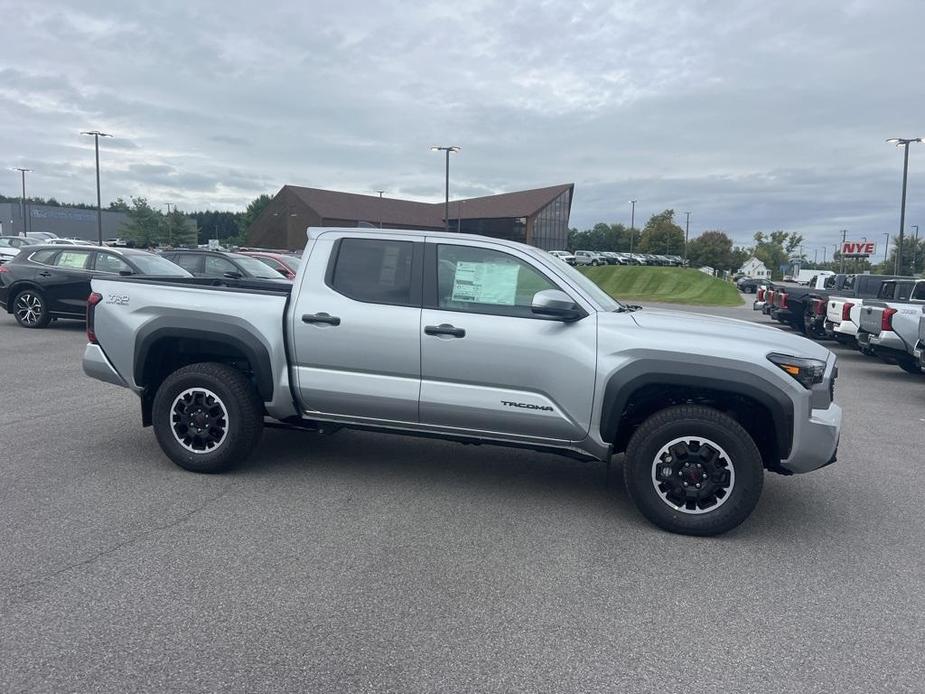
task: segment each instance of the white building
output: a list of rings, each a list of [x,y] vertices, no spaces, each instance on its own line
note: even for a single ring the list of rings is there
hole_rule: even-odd
[[[748,277],[755,278],[768,278],[772,275],[763,262],[753,256],[742,265],[738,272],[743,274]]]

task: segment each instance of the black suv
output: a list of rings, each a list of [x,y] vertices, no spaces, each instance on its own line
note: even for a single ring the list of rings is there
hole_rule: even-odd
[[[161,256],[186,270],[194,276],[201,277],[236,279],[248,278],[269,279],[284,281],[279,274],[265,263],[255,258],[236,253],[212,250],[188,249],[173,249],[161,252]]]
[[[23,328],[45,328],[52,318],[85,318],[87,296],[91,293],[90,281],[93,276],[132,275],[177,276],[190,277],[189,273],[155,254],[142,250],[103,248],[88,245],[50,246],[25,246],[14,259],[0,266],[0,302]]]

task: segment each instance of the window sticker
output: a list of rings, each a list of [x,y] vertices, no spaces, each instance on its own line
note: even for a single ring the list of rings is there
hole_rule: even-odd
[[[515,305],[520,265],[513,263],[484,263],[460,261],[456,263],[452,296],[452,301],[473,303],[503,305]]]

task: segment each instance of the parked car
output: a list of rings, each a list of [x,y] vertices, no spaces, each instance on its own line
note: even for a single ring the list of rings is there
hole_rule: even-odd
[[[632,256],[636,261],[640,265],[647,265],[651,264],[648,257],[646,255],[637,253],[633,253]]]
[[[606,259],[601,256],[598,252],[586,250],[575,250],[576,265],[585,265],[598,266],[607,264]]]
[[[805,317],[808,305],[811,301],[815,291],[819,291],[836,287],[833,274],[815,275],[808,288],[781,285],[775,289],[773,306],[771,310],[771,316],[780,322],[789,324],[792,328],[801,332],[806,331]]]
[[[223,251],[192,249],[174,249],[161,253],[162,257],[180,266],[196,277],[205,277],[231,279],[270,279],[283,281],[279,273],[275,271],[267,264],[256,258],[242,254]]]
[[[618,252],[617,255],[621,258],[622,264],[627,265],[641,265],[640,261],[636,258],[634,254],[629,253],[625,252]]]
[[[84,246],[85,245],[97,245],[92,242],[79,239],[63,238],[57,237],[59,238],[53,238],[47,239],[44,243],[48,245]]]
[[[919,332],[917,345],[913,355],[919,360],[920,369],[925,370],[925,314],[919,318]]]
[[[629,496],[648,519],[668,531],[698,535],[718,534],[741,524],[758,502],[765,469],[786,474],[808,472],[834,462],[843,416],[831,397],[837,372],[835,355],[815,342],[744,322],[621,305],[583,275],[538,249],[502,239],[450,233],[347,228],[310,230],[304,263],[294,284],[255,283],[256,291],[207,287],[190,278],[168,282],[121,276],[93,281],[83,367],[89,376],[129,388],[141,398],[143,424],[151,423],[163,452],[179,466],[200,473],[223,471],[255,450],[266,415],[296,428],[359,427],[472,442],[528,447],[601,461],[625,451],[623,469]],[[112,295],[132,297],[127,304],[102,300]]]
[[[241,250],[240,254],[258,259],[277,272],[281,276],[290,281],[294,279],[298,270],[301,261],[300,257],[289,254],[266,251],[245,251]]]
[[[50,232],[43,232],[27,232],[26,237],[30,239],[34,243],[42,243],[52,239],[58,238],[57,234]]]
[[[738,280],[736,284],[739,291],[745,293],[757,293],[759,286],[766,280],[745,277]]]
[[[175,277],[190,277],[189,273],[157,255],[142,250],[116,249],[101,250],[96,246],[72,246],[60,247],[40,245],[24,247],[14,259],[0,266],[0,303],[24,328],[45,328],[53,318],[84,318],[92,278],[109,276],[152,275]]]
[[[899,298],[887,301],[873,300],[866,302],[860,312],[860,323],[858,333],[858,340],[866,352],[872,353],[888,362],[895,363],[908,372],[917,373],[921,371],[920,359],[914,354],[919,340],[919,323],[925,309],[925,279],[915,281],[907,298]]]
[[[0,264],[7,262],[18,255],[20,249],[34,243],[34,241],[25,237],[19,236],[0,236]]]
[[[615,252],[600,252],[599,255],[602,256],[609,265],[622,265],[623,261],[621,257]]]
[[[563,250],[550,250],[549,253],[570,265],[576,265],[576,259],[575,255]]]

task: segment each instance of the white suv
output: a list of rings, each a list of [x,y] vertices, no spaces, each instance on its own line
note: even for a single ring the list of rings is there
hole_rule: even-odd
[[[575,253],[576,265],[590,265],[595,266],[607,264],[607,260],[596,251],[582,250],[577,250]]]

